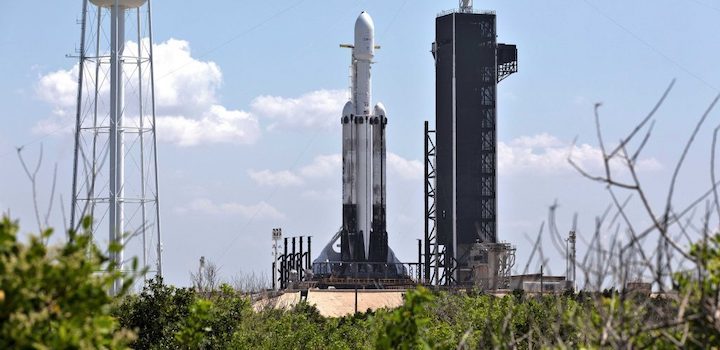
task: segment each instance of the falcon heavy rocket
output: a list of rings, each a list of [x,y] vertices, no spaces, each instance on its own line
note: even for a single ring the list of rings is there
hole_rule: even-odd
[[[351,70],[351,99],[344,106],[341,119],[342,129],[342,189],[343,203],[341,236],[341,259],[345,262],[387,263],[388,259],[388,241],[386,227],[386,150],[385,129],[388,122],[384,106],[379,102],[371,110],[371,66],[376,47],[374,41],[374,24],[368,13],[362,12],[355,22],[354,35],[354,45],[342,45],[352,49]]]

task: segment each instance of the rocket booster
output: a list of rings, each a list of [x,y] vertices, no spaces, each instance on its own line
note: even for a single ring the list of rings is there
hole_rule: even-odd
[[[373,206],[372,227],[370,239],[370,251],[369,260],[375,262],[383,262],[387,259],[388,247],[388,242],[386,228],[386,152],[385,129],[387,122],[386,114],[384,106],[379,102],[374,108],[374,114],[370,119],[370,124],[372,131],[372,172]]]
[[[387,262],[387,241],[385,207],[386,152],[385,147],[385,127],[387,120],[384,106],[380,103],[371,110],[371,66],[375,50],[373,21],[366,12],[362,12],[356,21],[354,31],[354,45],[350,46],[352,50],[351,71],[351,100],[346,103],[341,120],[342,127],[343,187],[343,224],[341,238],[341,253],[343,261],[358,261]]]

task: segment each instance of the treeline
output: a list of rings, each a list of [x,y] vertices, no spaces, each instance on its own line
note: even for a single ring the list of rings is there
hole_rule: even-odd
[[[479,293],[432,292],[422,287],[407,292],[404,305],[394,310],[369,311],[340,318],[324,318],[314,306],[301,303],[289,309],[267,308],[254,310],[248,298],[226,285],[209,295],[202,295],[190,289],[163,285],[160,280],[152,280],[141,294],[127,297],[113,313],[124,328],[136,330],[138,337],[132,346],[138,349],[164,349],[177,348],[200,349],[386,349],[571,348],[637,348],[676,349],[681,343],[684,347],[702,349],[717,346],[720,333],[705,322],[676,322],[681,306],[675,298],[650,298],[644,295],[625,295],[609,291],[602,293],[566,293],[558,295],[528,296],[519,291],[503,297]]]
[[[433,292],[421,287],[407,292],[404,305],[394,310],[370,311],[340,318],[324,318],[314,306],[301,303],[289,309],[270,308],[254,309],[249,296],[225,284],[212,291],[171,287],[158,279],[149,280],[138,295],[123,289],[117,298],[108,297],[107,290],[116,278],[123,278],[129,286],[143,271],[123,275],[92,243],[88,231],[91,221],[85,220],[81,232],[69,232],[66,242],[56,246],[46,244],[53,231],[49,230],[24,242],[18,240],[18,224],[5,217],[0,223],[0,349],[388,349],[565,348],[719,348],[720,326],[717,302],[720,277],[720,234],[693,246],[689,253],[704,265],[701,276],[694,271],[674,275],[674,292],[665,297],[651,298],[645,295],[617,293],[568,293],[557,295],[531,296],[518,292],[502,297],[472,292]]]

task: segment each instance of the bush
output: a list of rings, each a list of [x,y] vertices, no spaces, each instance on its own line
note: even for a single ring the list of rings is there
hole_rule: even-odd
[[[195,303],[196,295],[192,289],[169,286],[165,285],[159,276],[154,279],[148,280],[140,294],[128,296],[120,302],[114,313],[123,327],[135,330],[139,338],[131,345],[136,349],[174,349],[176,344],[175,335],[180,329],[181,322],[190,315],[190,307]]]
[[[110,315],[113,299],[107,292],[116,279],[123,278],[125,287],[119,294],[124,295],[132,284],[133,276],[124,276],[92,243],[90,232],[91,219],[83,219],[82,234],[70,230],[66,243],[51,247],[45,243],[53,233],[51,229],[30,237],[27,244],[18,241],[19,225],[5,216],[0,223],[0,349],[30,348],[39,349],[58,349],[75,348],[94,349],[98,348],[123,349],[135,338],[131,331],[121,329],[116,319]]]
[[[127,289],[121,291],[120,299],[114,299],[106,292],[117,278],[123,278],[129,287],[133,276],[125,276],[90,242],[90,220],[83,220],[83,233],[70,232],[67,243],[52,248],[44,243],[53,233],[49,230],[23,244],[17,240],[18,225],[5,217],[0,224],[0,349],[23,348],[52,349],[77,348],[138,349],[358,349],[557,348],[597,348],[608,347],[673,349],[681,345],[692,348],[717,348],[720,343],[716,298],[720,289],[720,234],[691,246],[690,255],[697,260],[698,270],[678,273],[674,278],[679,297],[650,298],[644,295],[619,293],[613,288],[600,292],[561,293],[535,296],[517,291],[503,297],[474,292],[432,293],[422,287],[407,291],[403,305],[396,309],[355,314],[339,318],[324,318],[314,306],[301,302],[292,308],[253,310],[249,298],[228,285],[198,293],[193,289],[168,286],[159,278],[149,280],[138,295],[126,295]]]

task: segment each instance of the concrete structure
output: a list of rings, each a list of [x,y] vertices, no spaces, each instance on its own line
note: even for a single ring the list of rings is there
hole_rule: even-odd
[[[458,284],[478,288],[482,290],[488,290],[509,289],[511,270],[515,262],[515,247],[507,243],[483,243],[477,242],[471,247],[468,259],[467,267],[460,269],[458,275],[466,278],[457,282]]]
[[[511,290],[523,290],[530,293],[560,293],[566,290],[573,288],[572,281],[566,281],[565,276],[550,276],[539,274],[526,274],[524,275],[517,275],[511,276],[509,286]]]
[[[356,294],[355,290],[322,290],[314,289],[308,290],[305,298],[301,291],[292,291],[283,293],[277,296],[266,298],[261,298],[253,303],[253,307],[257,311],[267,307],[278,308],[291,308],[304,300],[318,308],[321,315],[328,317],[340,317],[354,313],[356,308]],[[362,312],[384,308],[391,309],[401,306],[403,303],[404,290],[357,290],[357,311]]]

